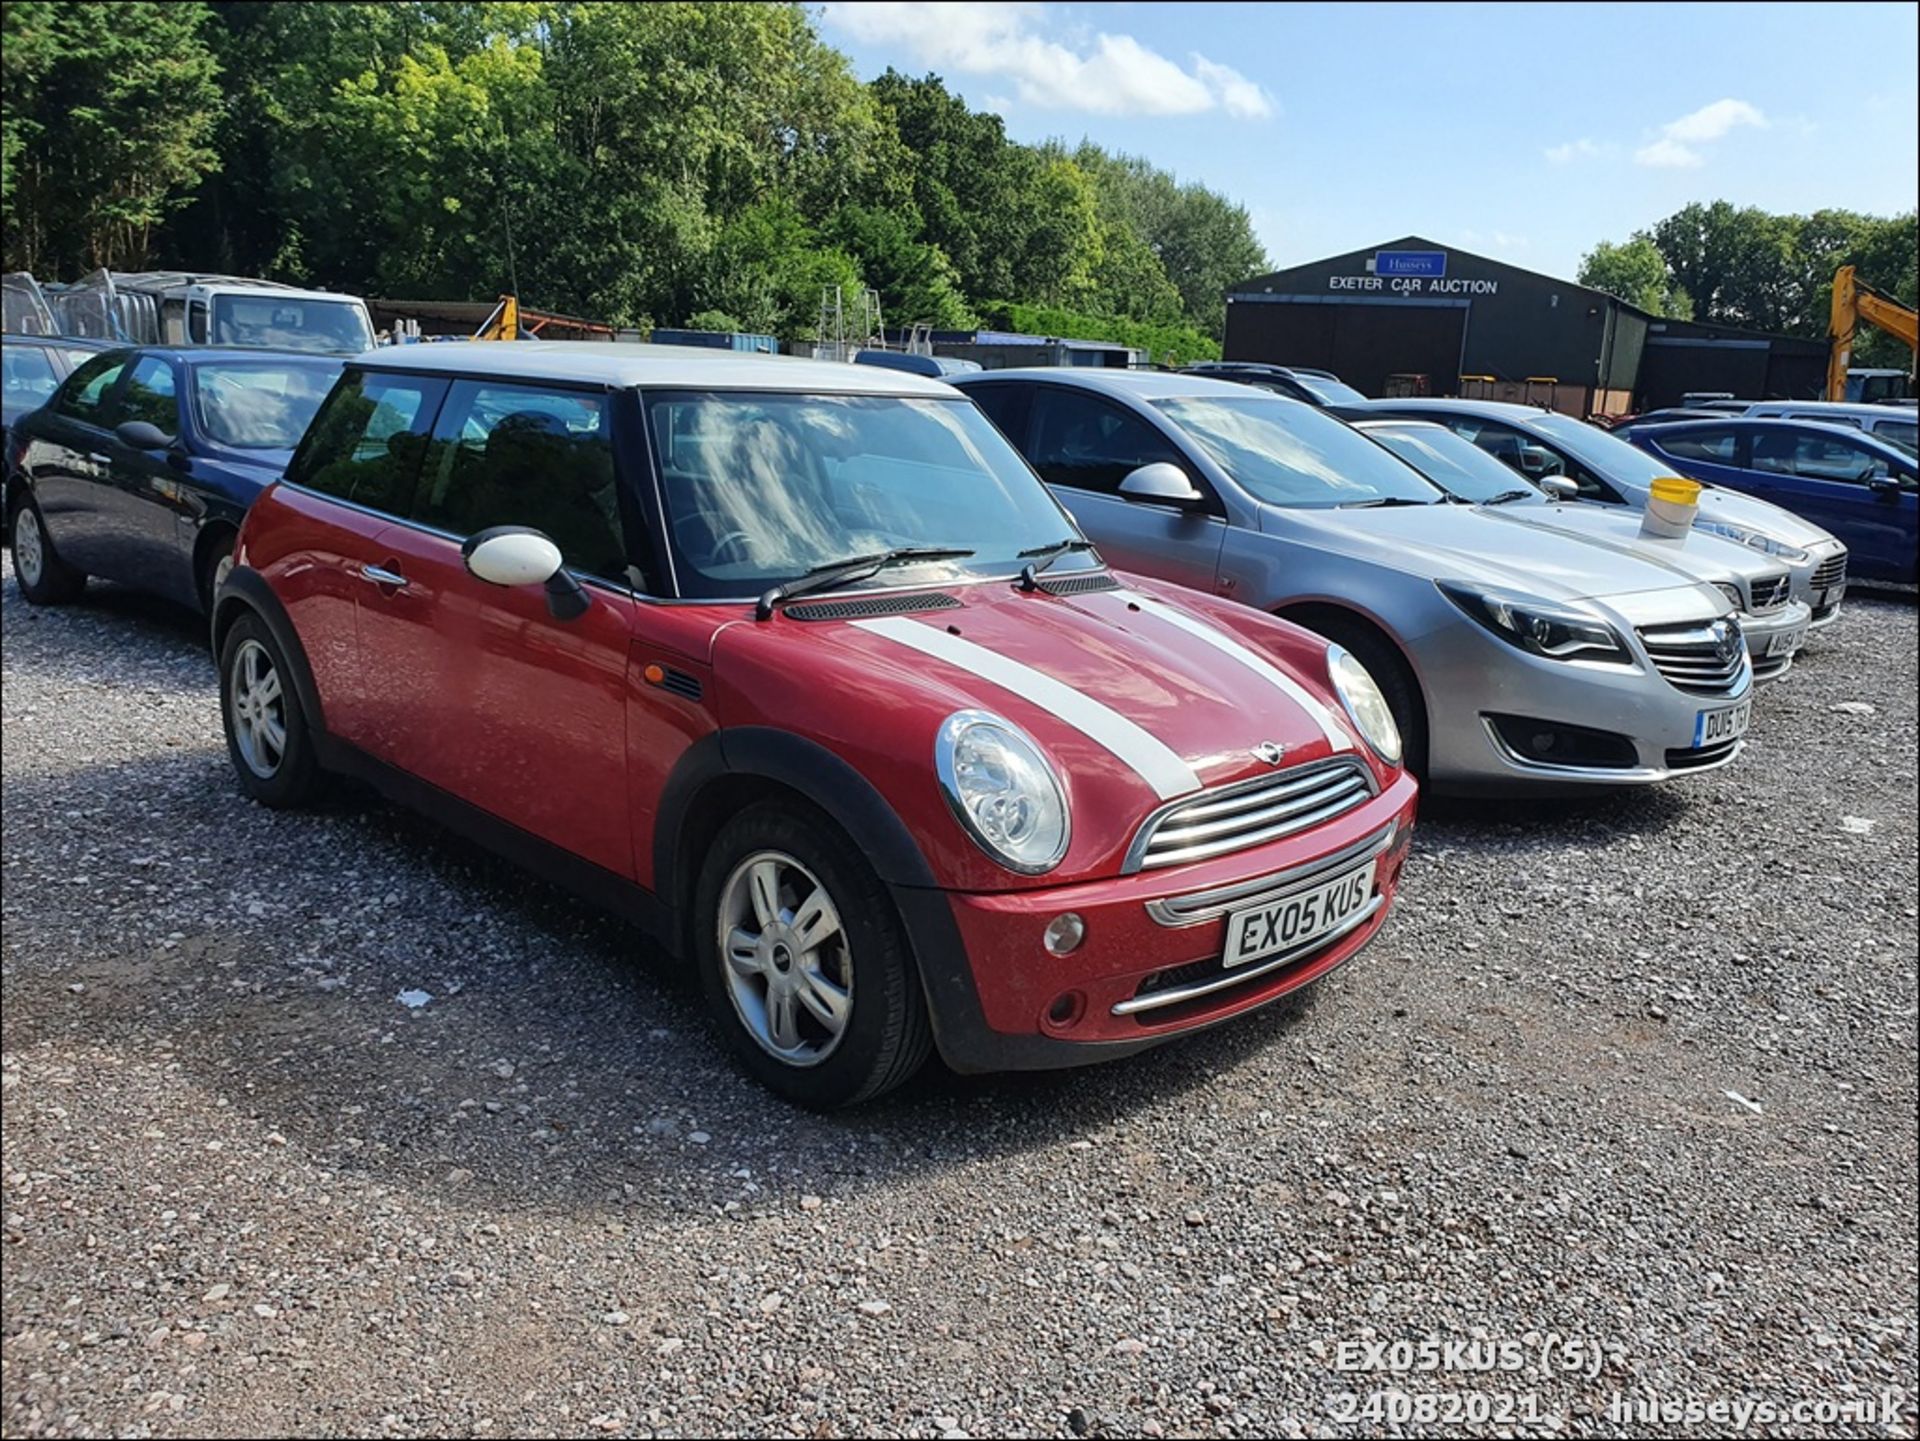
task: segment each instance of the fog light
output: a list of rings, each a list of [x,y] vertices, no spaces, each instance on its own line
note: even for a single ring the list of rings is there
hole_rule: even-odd
[[[1046,928],[1043,939],[1046,948],[1052,955],[1063,956],[1072,952],[1081,944],[1085,934],[1085,924],[1077,913],[1068,912],[1055,917]]]

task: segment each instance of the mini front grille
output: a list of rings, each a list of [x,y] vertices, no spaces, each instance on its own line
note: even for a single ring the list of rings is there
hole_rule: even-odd
[[[1057,596],[1071,595],[1114,590],[1119,588],[1119,583],[1109,574],[1100,572],[1060,577],[1056,580],[1049,580],[1043,575],[1039,582],[1040,588],[1049,594]]]
[[[1643,628],[1638,632],[1656,668],[1671,685],[1685,693],[1710,696],[1725,696],[1737,692],[1746,670],[1746,647],[1737,622],[1730,618],[1706,626],[1694,625]]]
[[[1209,791],[1172,803],[1148,818],[1128,853],[1127,872],[1192,862],[1256,846],[1327,821],[1362,804],[1377,793],[1370,770],[1357,758],[1346,757],[1295,767]]]
[[[1756,579],[1750,584],[1751,610],[1755,613],[1770,611],[1786,604],[1790,596],[1791,582],[1789,575],[1782,573],[1777,575]]]
[[[932,592],[912,594],[899,594],[790,604],[785,609],[786,617],[798,621],[852,620],[956,608],[962,603],[950,594]]]
[[[1827,589],[1844,582],[1847,574],[1848,558],[1847,552],[1843,551],[1820,563],[1813,572],[1811,584],[1816,591]]]

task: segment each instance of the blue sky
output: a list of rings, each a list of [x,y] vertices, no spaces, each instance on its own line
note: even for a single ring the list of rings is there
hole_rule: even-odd
[[[1015,140],[1087,137],[1211,186],[1247,207],[1275,265],[1293,264],[1413,234],[1567,277],[1596,240],[1620,239],[1691,201],[1720,199],[1794,213],[1832,206],[1888,215],[1916,207],[1919,8],[1911,4],[1642,5],[861,3],[817,6],[822,32],[868,79],[891,65],[910,74],[938,72],[974,106],[1000,112]]]

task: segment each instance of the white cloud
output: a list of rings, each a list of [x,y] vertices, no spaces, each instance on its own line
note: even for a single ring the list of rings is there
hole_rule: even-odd
[[[1176,115],[1221,109],[1238,118],[1264,118],[1274,113],[1273,101],[1259,85],[1233,69],[1194,53],[1189,70],[1125,34],[1100,33],[1071,46],[1040,34],[1048,18],[1047,6],[1035,4],[915,3],[835,3],[822,6],[823,22],[863,44],[901,47],[918,63],[944,70],[991,77],[1009,84],[1020,102],[1037,108],[1134,115]]]
[[[1733,130],[1740,127],[1767,128],[1769,122],[1758,108],[1742,100],[1727,98],[1713,102],[1662,126],[1656,137],[1635,152],[1634,159],[1639,165],[1657,168],[1698,168],[1707,158],[1698,147],[1722,139]]]
[[[1594,159],[1611,155],[1617,148],[1609,144],[1600,144],[1589,138],[1582,138],[1544,149],[1543,154],[1550,163],[1557,165],[1565,165],[1577,159]]]

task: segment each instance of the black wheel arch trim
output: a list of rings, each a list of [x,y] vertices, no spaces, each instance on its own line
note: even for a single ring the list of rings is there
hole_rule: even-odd
[[[250,567],[236,565],[217,589],[210,620],[210,641],[217,666],[226,634],[243,614],[255,615],[265,624],[284,657],[310,732],[317,739],[325,735],[324,712],[307,658],[293,623],[264,577]]]

